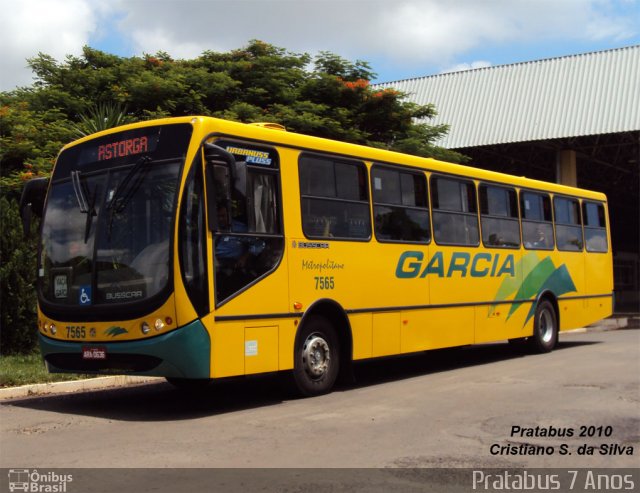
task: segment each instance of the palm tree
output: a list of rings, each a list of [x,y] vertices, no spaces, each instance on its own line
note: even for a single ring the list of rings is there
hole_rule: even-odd
[[[86,136],[104,130],[136,121],[136,118],[126,113],[126,107],[122,107],[119,103],[108,103],[103,102],[92,105],[85,113],[79,115],[80,122],[71,124],[73,128],[80,137]]]

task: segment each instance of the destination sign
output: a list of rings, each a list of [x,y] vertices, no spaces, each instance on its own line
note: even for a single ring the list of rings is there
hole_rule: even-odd
[[[90,163],[102,162],[102,163],[121,158],[140,156],[145,154],[154,152],[158,146],[160,134],[157,130],[151,132],[147,129],[144,134],[138,130],[134,132],[127,132],[113,135],[106,138],[97,139],[93,145],[85,146],[81,151],[78,164],[82,165]]]

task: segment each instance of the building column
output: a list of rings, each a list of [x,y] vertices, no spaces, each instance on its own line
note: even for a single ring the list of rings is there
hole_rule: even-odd
[[[557,152],[556,157],[557,164],[556,173],[556,182],[565,185],[576,187],[577,183],[576,151],[572,150],[562,150]]]

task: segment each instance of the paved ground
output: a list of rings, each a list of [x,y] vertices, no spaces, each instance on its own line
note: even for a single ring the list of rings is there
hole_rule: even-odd
[[[17,387],[0,388],[0,401],[7,399],[13,399],[38,395],[67,393],[78,392],[133,385],[163,381],[163,378],[127,376],[112,376],[95,378],[85,380],[25,385]],[[640,314],[629,314],[605,319],[583,329],[577,329],[572,333],[595,332],[624,329],[640,328]]]
[[[547,355],[517,355],[505,344],[492,344],[368,362],[356,366],[357,384],[339,389],[330,395],[309,399],[291,399],[280,389],[278,378],[268,377],[221,382],[198,396],[187,396],[162,383],[79,393],[5,400],[0,406],[0,467],[462,467],[637,467],[640,463],[640,330],[591,331],[564,335],[557,350]],[[544,447],[542,455],[527,455],[538,447]]]

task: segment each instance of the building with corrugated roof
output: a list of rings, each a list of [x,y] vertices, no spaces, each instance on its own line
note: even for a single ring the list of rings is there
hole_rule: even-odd
[[[434,104],[438,115],[427,123],[449,125],[449,133],[435,144],[458,151],[470,157],[473,166],[601,191],[608,195],[611,224],[617,311],[640,311],[639,287],[640,263],[640,45],[624,48],[436,75],[379,84],[376,88],[393,88],[406,93],[409,100],[419,104]]]

